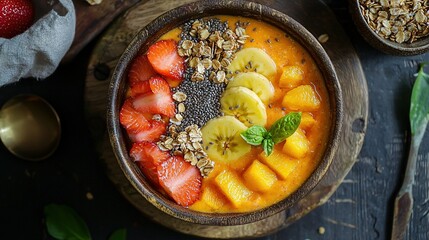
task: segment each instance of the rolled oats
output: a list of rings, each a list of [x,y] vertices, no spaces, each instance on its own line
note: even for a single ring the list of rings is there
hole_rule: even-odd
[[[214,162],[209,159],[207,155],[202,148],[202,133],[200,129],[197,125],[191,125],[185,128],[185,131],[177,133],[175,128],[173,124],[169,128],[170,133],[171,137],[163,137],[157,144],[161,151],[168,151],[175,155],[183,155],[185,161],[189,162],[192,166],[197,166],[200,171],[200,173],[203,177],[207,177],[214,168]]]
[[[184,103],[179,103],[178,105],[178,109],[179,113],[181,113],[185,112],[185,108],[186,110]]]
[[[181,92],[177,92],[175,93],[174,93],[172,97],[173,97],[173,99],[179,102],[182,102],[186,100],[187,96],[185,93]]]
[[[183,120],[183,116],[180,114],[176,114],[175,117],[177,120],[182,121]]]
[[[197,68],[196,68],[198,73],[203,74],[204,74],[205,70],[205,68],[202,62],[201,61],[197,64]]]
[[[169,121],[173,124],[178,125],[178,126],[181,125],[181,121],[179,120],[175,117],[172,118],[171,117]]]
[[[214,70],[219,70],[222,66],[220,62],[216,59],[212,60],[212,66]]]
[[[191,30],[187,33],[194,38],[190,40],[188,39],[182,41],[179,45],[178,51],[180,56],[186,57],[185,62],[187,62],[188,66],[194,70],[191,76],[191,81],[200,81],[204,80],[205,76],[217,83],[224,83],[222,75],[224,74],[234,57],[235,52],[240,49],[249,37],[246,33],[246,27],[250,24],[246,23],[236,23],[234,30],[227,27],[221,30],[221,31],[216,28],[210,28],[210,23],[203,19],[192,21]],[[217,74],[219,71],[223,71],[224,73]]]
[[[380,36],[386,39],[399,43],[411,43],[421,38],[429,35],[429,23],[428,19],[429,13],[429,0],[359,0],[361,12],[369,27]]]
[[[212,66],[212,60],[210,58],[206,58],[201,61],[201,62],[203,65],[205,69],[210,69]]]
[[[194,81],[200,81],[204,80],[204,75],[198,72],[196,72],[192,75],[191,80]]]
[[[191,57],[193,58],[189,61],[189,65],[191,68],[195,68],[197,67],[199,62],[200,62],[200,59],[197,57]]]
[[[329,39],[329,35],[327,34],[323,34],[318,37],[318,41],[321,43],[326,43]]]

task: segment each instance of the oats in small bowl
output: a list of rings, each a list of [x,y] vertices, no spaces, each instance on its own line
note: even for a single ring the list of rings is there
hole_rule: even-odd
[[[427,10],[429,6],[429,1],[425,0],[416,0],[412,1],[408,0],[350,0],[350,9],[355,23],[365,40],[374,47],[388,54],[401,55],[415,55],[425,53],[429,48],[429,13]]]

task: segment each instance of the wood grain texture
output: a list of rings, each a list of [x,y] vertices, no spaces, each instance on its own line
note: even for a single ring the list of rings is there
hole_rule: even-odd
[[[76,28],[74,41],[62,61],[67,62],[77,55],[81,49],[85,46],[122,12],[140,1],[145,2],[148,0],[104,0],[101,4],[92,6],[84,0],[74,0],[73,3],[75,7],[76,17]]]
[[[367,75],[369,87],[371,110],[369,116],[366,140],[359,158],[348,178],[354,180],[353,186],[347,189],[341,189],[344,195],[356,201],[354,208],[357,215],[348,214],[344,216],[344,220],[355,225],[360,228],[353,232],[352,239],[390,239],[391,235],[394,204],[395,197],[401,185],[406,164],[409,145],[409,135],[408,116],[412,83],[416,77],[412,75],[418,71],[418,63],[429,60],[428,54],[404,58],[391,58],[385,54],[374,54],[375,49],[359,47],[361,56],[368,56],[374,53],[373,58],[365,58],[364,64],[364,71],[371,74]],[[405,238],[409,240],[422,240],[429,239],[429,204],[428,187],[429,177],[428,173],[429,145],[424,144],[420,147],[417,163],[417,169],[413,191],[414,204],[413,211]],[[423,142],[429,142],[429,137],[427,133]]]
[[[89,64],[85,90],[86,112],[92,134],[97,141],[99,151],[106,165],[107,173],[119,189],[136,207],[156,221],[185,233],[221,238],[255,236],[263,235],[287,226],[327,201],[337,188],[353,165],[362,145],[366,127],[368,104],[366,83],[359,60],[350,42],[330,10],[322,3],[314,0],[292,1],[259,1],[271,7],[286,13],[305,26],[316,38],[322,34],[329,34],[329,41],[323,45],[331,59],[335,67],[342,86],[345,108],[344,130],[339,150],[329,172],[318,186],[304,199],[285,213],[276,215],[260,223],[229,227],[223,227],[197,226],[193,224],[184,223],[165,215],[159,215],[152,205],[148,204],[143,199],[127,181],[117,164],[108,141],[104,126],[108,81],[99,81],[95,77],[103,66],[112,71],[120,55],[135,34],[140,28],[165,11],[189,1],[166,1],[163,5],[153,1],[138,5],[130,10],[120,19],[113,24],[102,37],[95,48]],[[319,12],[315,17],[313,12]],[[334,219],[330,221],[338,221]]]

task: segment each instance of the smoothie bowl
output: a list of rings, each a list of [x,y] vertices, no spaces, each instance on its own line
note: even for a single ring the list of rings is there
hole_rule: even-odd
[[[160,210],[176,218],[192,223],[212,225],[238,225],[259,221],[286,209],[302,198],[314,188],[326,172],[334,156],[341,129],[342,115],[341,90],[333,67],[326,53],[314,37],[304,28],[288,16],[259,4],[243,1],[202,1],[174,9],[161,16],[142,29],[122,55],[112,77],[109,91],[108,126],[111,143],[121,168],[130,182],[142,196]]]

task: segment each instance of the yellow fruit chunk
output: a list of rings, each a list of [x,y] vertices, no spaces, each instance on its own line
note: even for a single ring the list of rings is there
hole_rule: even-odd
[[[316,121],[311,114],[307,113],[302,113],[301,120],[301,122],[299,126],[302,129],[308,130],[309,129],[313,126]]]
[[[208,186],[206,187],[205,187],[201,197],[201,200],[207,204],[210,207],[215,210],[219,209],[220,208],[225,205],[227,200],[225,198],[222,194],[213,187],[209,186]]]
[[[310,147],[310,143],[308,139],[306,138],[305,134],[302,130],[298,128],[296,132],[286,139],[286,141],[283,147],[283,152],[294,158],[301,158],[305,157],[308,152]]]
[[[215,181],[217,185],[225,195],[233,204],[236,207],[238,207],[247,201],[248,201],[252,193],[242,182],[239,177],[235,174],[229,171],[222,171],[215,179]]]
[[[264,163],[272,169],[280,178],[285,179],[289,176],[290,173],[294,171],[298,164],[298,161],[292,159],[285,154],[281,151],[274,149],[270,156],[266,156],[265,152],[262,152],[260,155],[262,162]]]
[[[302,85],[300,86],[295,88],[286,93],[286,94],[283,99],[282,105],[290,110],[297,111],[295,110],[304,111],[313,111],[318,109],[320,105],[320,101],[316,93],[310,85]]]
[[[253,190],[263,192],[269,190],[277,180],[276,174],[268,167],[259,161],[258,160],[254,160],[253,162],[244,173],[243,177],[247,186]]]
[[[296,87],[300,85],[304,77],[304,71],[298,66],[284,66],[283,71],[279,81],[279,84],[280,88],[292,88]]]

